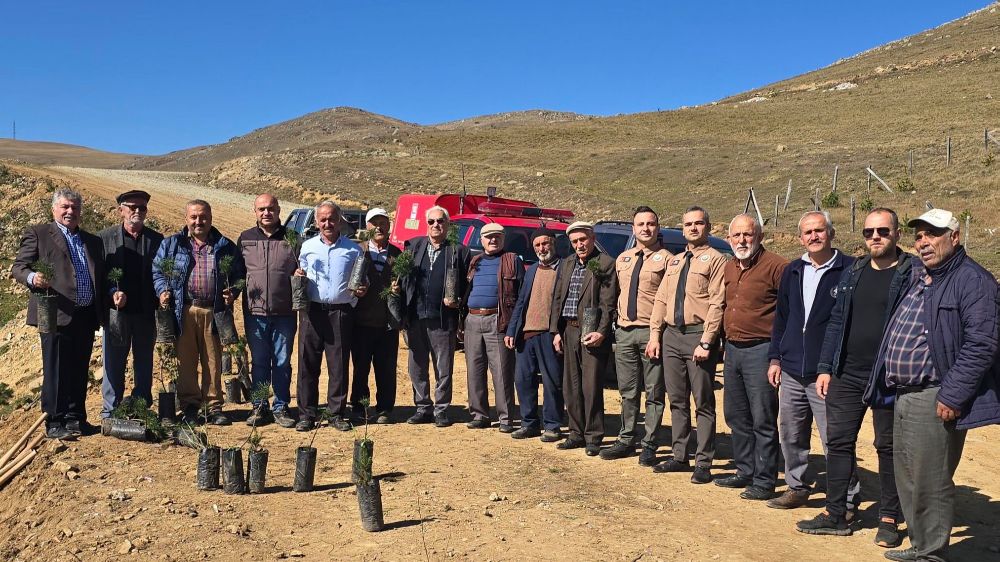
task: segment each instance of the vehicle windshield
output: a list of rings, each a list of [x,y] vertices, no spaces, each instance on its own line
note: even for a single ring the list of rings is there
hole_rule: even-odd
[[[604,252],[611,257],[615,258],[625,250],[630,238],[629,234],[613,232],[597,232],[596,235],[598,244]]]
[[[504,250],[516,253],[521,256],[525,264],[529,265],[537,262],[538,260],[530,241],[530,236],[535,229],[527,227],[504,226],[505,238]],[[467,222],[463,221],[456,221],[459,229],[458,240],[466,240],[466,244],[475,254],[483,251],[480,234],[483,223],[476,221]],[[571,253],[571,249],[565,234],[559,233],[556,239],[556,252],[559,257],[565,257]]]

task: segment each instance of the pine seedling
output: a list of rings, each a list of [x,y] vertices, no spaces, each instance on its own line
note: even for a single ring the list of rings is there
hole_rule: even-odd
[[[109,282],[111,283],[113,287],[118,288],[124,273],[122,269],[116,267],[109,270],[107,277]]]

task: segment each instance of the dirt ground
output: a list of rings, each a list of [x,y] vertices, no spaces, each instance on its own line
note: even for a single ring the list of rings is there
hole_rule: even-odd
[[[809,536],[794,531],[795,521],[815,515],[823,504],[823,493],[816,493],[808,508],[782,512],[738,498],[736,491],[690,483],[688,474],[660,475],[638,465],[636,457],[611,462],[585,456],[582,450],[564,452],[537,440],[516,441],[494,429],[469,431],[461,422],[447,429],[398,423],[375,428],[374,471],[380,476],[387,530],[372,535],[361,530],[355,492],[350,483],[352,434],[325,427],[318,431],[317,489],[309,493],[291,492],[295,448],[306,443],[309,436],[272,425],[261,429],[269,456],[267,494],[235,496],[218,491],[200,492],[195,487],[196,451],[174,445],[142,444],[95,436],[61,446],[43,445],[40,456],[0,491],[0,560],[264,560],[290,558],[313,560],[693,560],[881,560],[883,550],[872,544],[876,515],[871,500],[877,496],[876,458],[870,424],[862,430],[858,455],[864,489],[863,529],[846,538]],[[1000,426],[970,431],[958,474],[954,560],[1000,560],[1000,453]],[[41,368],[34,331],[9,325],[2,336],[9,345],[0,379],[13,381],[35,377]],[[246,196],[187,184],[218,206],[217,223],[234,232],[252,221]],[[104,197],[125,185],[148,188],[156,183],[123,176],[84,174],[71,169],[85,193],[102,188]],[[212,440],[223,447],[239,445],[247,436],[247,406],[226,405],[235,426],[209,429]],[[718,454],[712,470],[717,474],[732,473],[730,437],[722,415],[722,389],[718,393]],[[9,447],[38,415],[37,406],[0,422],[0,448]],[[403,348],[399,357],[396,420],[402,421],[414,411]],[[465,356],[457,355],[452,419],[467,421]],[[620,400],[616,390],[605,390],[607,445],[612,442],[619,425]],[[154,197],[154,208],[191,197],[168,183]],[[87,405],[92,421],[98,418],[100,393],[92,387]],[[660,436],[662,459],[669,453],[669,427]],[[816,467],[821,468],[818,434],[814,433]]]
[[[168,560],[216,559],[223,560],[282,558],[392,560],[430,559],[515,560],[777,560],[880,559],[882,550],[872,544],[875,511],[869,500],[863,504],[864,529],[847,538],[807,536],[792,529],[796,520],[815,514],[822,505],[822,493],[815,494],[808,508],[783,512],[737,498],[736,491],[689,483],[687,474],[659,475],[637,465],[636,457],[611,462],[585,456],[581,450],[563,452],[537,440],[516,441],[494,429],[470,430],[460,423],[445,429],[401,423],[375,428],[375,471],[381,478],[387,530],[376,534],[362,532],[350,472],[352,434],[325,427],[319,430],[316,492],[291,492],[295,448],[306,443],[308,435],[271,425],[260,429],[270,453],[267,494],[236,496],[195,490],[196,451],[178,446],[141,444],[96,436],[83,439],[56,453],[50,447],[0,493],[0,533],[4,538],[0,557],[11,560],[114,560],[129,551],[130,558]],[[955,560],[1000,559],[995,550],[1000,544],[1000,483],[995,472],[999,431],[995,427],[971,432],[956,479],[958,484]],[[878,490],[871,428],[866,424],[858,451],[867,500]],[[402,420],[414,411],[403,349],[399,354],[397,419]],[[466,421],[464,356],[458,355],[451,418]],[[6,446],[38,415],[37,409],[18,413],[0,427],[0,442]],[[722,390],[719,391],[719,454],[713,468],[717,474],[731,471],[729,436],[721,417]],[[211,440],[225,447],[239,445],[249,429],[239,422],[228,428],[210,428]],[[617,431],[620,401],[615,390],[605,390],[608,435]],[[248,406],[227,405],[231,418],[245,420]],[[100,394],[90,390],[88,412],[96,420]],[[67,463],[80,475],[70,481],[57,462]],[[668,442],[668,427],[659,441]]]

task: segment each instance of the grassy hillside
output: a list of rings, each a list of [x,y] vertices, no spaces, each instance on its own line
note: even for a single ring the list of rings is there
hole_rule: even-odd
[[[136,159],[138,155],[111,153],[80,146],[58,143],[4,139],[0,139],[0,160],[16,160],[33,164],[55,164],[101,168],[115,168],[126,164]]]

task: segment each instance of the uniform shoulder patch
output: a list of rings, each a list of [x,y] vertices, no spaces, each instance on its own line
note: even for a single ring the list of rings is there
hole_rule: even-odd
[[[704,262],[708,262],[711,258],[711,256],[707,254],[702,254],[699,259]]]

